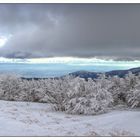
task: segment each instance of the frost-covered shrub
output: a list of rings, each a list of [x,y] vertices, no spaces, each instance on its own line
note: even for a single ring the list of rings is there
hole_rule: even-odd
[[[137,83],[136,85],[127,92],[126,101],[129,106],[131,106],[131,108],[138,107],[140,107],[140,83]]]
[[[135,88],[135,86],[139,80],[138,81],[138,76],[137,76],[133,74],[131,73],[133,72],[129,72],[125,77],[124,79],[125,83],[126,88],[127,86],[126,90],[129,91],[131,89]]]
[[[110,93],[111,91],[113,98],[113,102],[114,100],[113,104],[116,105],[120,103],[120,102],[124,102],[125,100],[125,93],[126,89],[125,82],[123,78],[119,78],[118,76],[113,76],[115,77],[111,77],[109,78],[110,84],[110,86],[108,90],[109,90]]]
[[[1,99],[10,100],[18,100],[18,97],[20,96],[18,96],[21,91],[20,87],[18,86],[21,85],[22,81],[21,78],[17,77],[19,76],[13,75],[0,75],[0,97]]]
[[[93,80],[89,79],[86,82],[84,79],[80,78],[75,78],[71,84],[70,88],[67,94],[67,99],[65,102],[65,110],[67,113],[74,114],[81,114],[90,115],[102,113],[107,111],[108,108],[111,104],[113,100],[111,93],[106,90],[108,89],[101,87],[103,86],[99,83],[101,82],[94,82]]]
[[[137,86],[138,81],[140,81],[138,77],[138,76],[135,75],[130,72],[123,78],[119,78],[118,76],[111,77],[107,80],[109,80],[111,84],[111,88],[110,86],[109,90],[112,94],[114,101],[114,105],[119,105],[117,104],[124,103],[130,105],[128,106],[133,106],[132,103],[132,102],[131,98],[135,96],[134,93],[135,95],[135,90],[137,89],[136,84]],[[134,101],[134,98],[133,99]]]
[[[137,76],[133,74],[131,72],[124,78],[125,84],[124,83],[125,87],[124,89],[125,93],[125,100],[129,107],[130,106],[132,108],[136,107],[140,107],[140,81],[139,76]]]
[[[38,85],[42,82],[32,80],[30,81],[26,80],[22,80],[19,76],[11,74],[12,75],[6,75],[2,74],[4,75],[0,75],[0,99],[16,101],[33,101],[31,102],[38,101],[38,103],[40,99],[43,98],[43,87],[40,86],[42,85]]]
[[[41,82],[39,81],[32,80],[30,81],[24,80],[21,85],[20,88],[21,86],[22,92],[21,94],[20,92],[21,98],[23,101],[24,101],[39,102],[40,102],[40,101],[45,95],[45,93],[43,87],[41,87]]]
[[[55,108],[55,110],[59,110],[63,111],[65,110],[64,107],[65,102],[67,99],[67,93],[70,87],[69,83],[72,81],[73,81],[73,77],[71,76],[67,76],[62,79],[50,79],[46,81],[48,81],[46,85],[45,86],[45,95],[43,99],[42,98],[42,102],[44,102],[52,104]]]

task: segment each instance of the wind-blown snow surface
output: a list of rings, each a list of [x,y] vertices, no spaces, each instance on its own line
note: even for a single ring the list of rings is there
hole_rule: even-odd
[[[0,136],[112,136],[117,135],[140,136],[140,111],[138,110],[113,111],[108,113],[94,116],[74,115],[64,114],[66,113],[60,112],[56,112],[52,110],[51,106],[47,105],[48,104],[36,103],[16,102],[4,101],[0,101]]]

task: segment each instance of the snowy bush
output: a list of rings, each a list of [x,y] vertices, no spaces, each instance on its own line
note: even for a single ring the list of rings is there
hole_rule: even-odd
[[[124,102],[125,100],[125,95],[126,97],[125,93],[127,86],[126,88],[125,82],[123,78],[119,78],[118,76],[113,76],[115,77],[112,77],[109,79],[110,83],[109,92],[111,92],[113,97],[113,102],[114,100],[113,104],[116,105],[120,103],[120,102]]]
[[[124,86],[125,84],[125,90],[124,88],[125,94],[125,98],[126,102],[131,108],[138,107],[140,106],[140,81],[139,76],[136,76],[130,72],[124,79],[125,83]]]
[[[16,75],[0,75],[0,99],[8,100],[19,101],[39,101],[42,97],[43,99],[42,87],[39,88],[37,84],[41,82],[37,81],[39,82],[32,80],[33,81],[23,80],[18,76]]]
[[[13,75],[0,75],[0,97],[1,99],[10,100],[18,100],[19,96],[18,96],[21,91],[20,87],[18,86],[22,84],[22,82],[21,78],[17,77],[19,76]]]
[[[67,99],[65,103],[65,110],[67,113],[76,114],[81,114],[90,115],[102,113],[107,111],[108,108],[111,104],[113,100],[111,93],[107,91],[107,89],[102,87],[100,83],[101,82],[94,82],[93,80],[89,79],[86,82],[84,79],[80,78],[75,78],[71,84],[71,86],[67,94]]]
[[[20,86],[22,90],[21,97],[22,97],[21,99],[25,101],[37,102],[41,102],[40,101],[45,95],[45,93],[43,87],[42,88],[40,84],[42,83],[39,81],[32,80],[30,81],[24,80]]]
[[[70,87],[69,87],[70,85],[69,84],[72,80],[73,82],[73,77],[71,76],[66,76],[65,78],[61,79],[49,79],[45,80],[47,81],[45,85],[44,86],[45,94],[44,99],[43,97],[41,101],[44,102],[49,103],[56,109],[54,110],[59,110],[63,111],[65,110],[64,105],[65,102],[67,98],[67,92]]]
[[[131,108],[138,107],[140,107],[140,84],[138,81],[137,85],[136,83],[134,87],[133,85],[133,89],[132,87],[128,92],[127,90],[126,101],[129,106],[131,106]]]
[[[128,105],[132,107],[130,108],[139,107],[140,107],[140,89],[136,89],[134,90],[130,90],[129,94],[127,95],[126,100]]]

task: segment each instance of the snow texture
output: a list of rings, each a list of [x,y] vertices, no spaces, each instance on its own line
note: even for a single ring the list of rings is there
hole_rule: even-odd
[[[0,100],[0,136],[140,136],[140,122],[139,120],[140,116],[140,112],[138,109],[118,111],[118,110],[99,115],[94,116],[90,115],[86,116],[87,115],[75,115],[67,114],[64,112],[59,112],[53,111],[50,105],[49,104],[37,103],[22,102],[8,101],[4,101]]]

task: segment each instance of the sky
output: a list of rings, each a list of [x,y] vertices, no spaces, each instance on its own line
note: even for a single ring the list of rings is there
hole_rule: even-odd
[[[119,61],[132,60],[140,60],[140,4],[59,4],[16,4],[0,4],[0,57],[13,58],[38,58],[61,57],[91,58],[104,59],[111,59]]]

